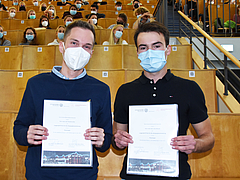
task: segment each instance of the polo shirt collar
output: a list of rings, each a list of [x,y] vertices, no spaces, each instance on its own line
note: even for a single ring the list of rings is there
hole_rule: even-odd
[[[62,67],[60,66],[54,66],[52,70],[53,73],[60,78],[66,80],[70,80],[70,79],[65,76],[64,75],[60,73],[60,71]],[[71,80],[74,80],[82,78],[86,75],[86,69],[84,68],[82,73],[78,76],[72,79]]]
[[[139,79],[142,84],[145,84],[152,80],[153,79],[149,79],[144,75],[144,71],[143,70],[141,77]],[[168,69],[166,74],[165,75],[162,79],[162,80],[169,81],[173,75],[174,74],[172,74],[170,69]]]

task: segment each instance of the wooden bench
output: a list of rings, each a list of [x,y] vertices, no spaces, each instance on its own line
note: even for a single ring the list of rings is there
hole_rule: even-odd
[[[192,171],[192,180],[240,180],[240,175],[239,167],[240,163],[240,154],[239,150],[240,146],[239,138],[239,132],[240,114],[234,114],[230,113],[226,114],[216,113],[210,113],[209,117],[211,121],[213,131],[215,138],[215,145],[213,149],[205,153],[194,153],[188,156]],[[2,144],[0,160],[1,161],[0,168],[0,179],[14,179],[25,180],[25,168],[24,163],[27,147],[17,145],[13,137],[13,123],[18,112],[6,112],[0,111],[0,126],[2,127],[0,143]],[[97,152],[99,163],[99,167],[98,180],[120,180],[119,176],[125,151],[116,151],[111,147],[107,152],[103,153]],[[195,134],[190,127],[189,134]]]

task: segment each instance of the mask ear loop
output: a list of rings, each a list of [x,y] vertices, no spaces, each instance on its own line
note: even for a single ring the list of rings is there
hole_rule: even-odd
[[[65,48],[64,42],[62,42],[64,50],[64,52],[66,51]],[[63,52],[62,55],[64,58],[64,54]]]
[[[65,52],[65,47],[64,42],[62,42],[64,50]]]
[[[165,50],[166,53],[168,46],[168,45],[167,46]],[[167,56],[168,58],[167,54],[165,58],[166,60],[167,62]]]

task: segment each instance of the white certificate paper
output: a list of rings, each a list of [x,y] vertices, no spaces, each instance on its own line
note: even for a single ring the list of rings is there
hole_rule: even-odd
[[[90,102],[71,101],[51,100],[44,100],[43,126],[47,128],[49,135],[46,140],[42,141],[42,149],[41,166],[66,167],[92,167],[92,148],[91,141],[84,138],[84,134],[87,129],[91,127],[90,116]]]
[[[147,175],[154,176],[179,177],[179,159],[177,150],[173,150],[170,144],[172,138],[177,136],[178,126],[178,107],[175,103],[171,105],[137,105],[129,106],[129,133],[133,138],[134,143],[128,145],[127,172],[129,174]]]

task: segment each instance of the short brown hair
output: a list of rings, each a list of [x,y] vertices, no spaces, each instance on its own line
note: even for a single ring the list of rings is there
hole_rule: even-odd
[[[73,22],[66,27],[64,34],[64,42],[65,42],[67,37],[70,33],[73,28],[78,27],[83,29],[87,29],[91,31],[92,32],[94,36],[93,44],[94,46],[95,38],[95,32],[94,28],[91,24],[84,21],[78,20],[77,20]]]
[[[149,12],[151,12],[145,7],[140,7],[136,9],[135,8],[134,14],[136,17],[136,13],[139,14],[143,14]]]
[[[169,44],[169,40],[170,34],[167,28],[162,24],[156,21],[155,21],[148,23],[144,23],[144,24],[139,26],[134,35],[135,46],[138,48],[137,45],[137,39],[139,34],[145,32],[155,32],[159,34],[163,34],[165,41],[167,47]]]

